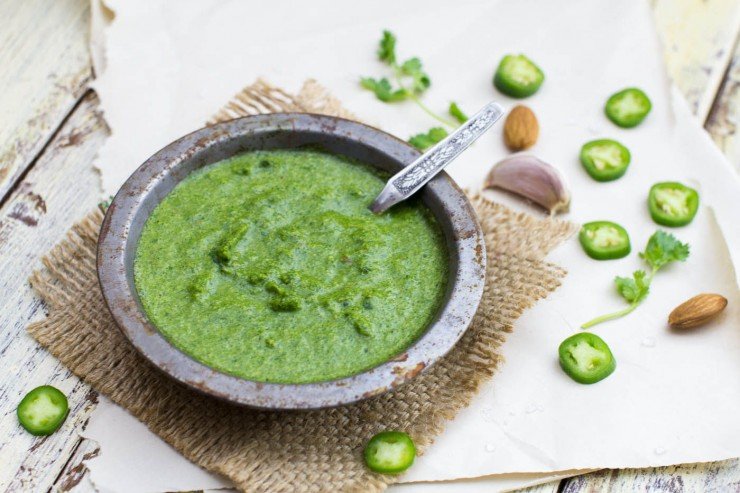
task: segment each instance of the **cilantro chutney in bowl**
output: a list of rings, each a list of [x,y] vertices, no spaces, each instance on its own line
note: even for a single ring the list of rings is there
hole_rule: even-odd
[[[363,163],[320,151],[294,150],[251,151],[202,168],[178,184],[148,217],[139,241],[134,266],[136,288],[148,318],[177,347],[208,366],[245,379],[272,383],[309,383],[347,377],[373,367],[398,354],[418,338],[435,315],[444,296],[447,282],[447,254],[442,231],[430,211],[418,199],[405,202],[382,215],[374,215],[367,207],[385,185],[386,175]]]
[[[369,126],[332,117],[304,114],[275,114],[241,118],[199,130],[165,147],[141,166],[124,185],[109,206],[101,231],[98,250],[98,272],[103,294],[117,324],[136,349],[162,371],[192,388],[239,404],[268,409],[310,409],[349,403],[388,391],[415,377],[449,351],[467,328],[482,296],[485,267],[483,236],[474,213],[463,192],[442,172],[415,196],[378,216],[367,210],[390,176],[419,155],[410,145]]]

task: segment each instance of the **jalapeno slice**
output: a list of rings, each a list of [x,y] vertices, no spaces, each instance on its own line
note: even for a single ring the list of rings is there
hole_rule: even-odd
[[[30,433],[37,436],[50,435],[58,429],[67,417],[69,409],[67,397],[59,390],[52,386],[44,385],[31,390],[21,401],[17,409],[17,414],[20,424]]]
[[[575,381],[584,384],[590,384],[595,383],[609,376],[616,369],[616,362],[606,342],[598,336],[589,332],[581,332],[565,339],[559,346],[559,358],[562,369]]]
[[[544,74],[540,68],[525,55],[520,54],[518,55],[507,55],[501,60],[495,73],[493,82],[495,87],[501,92],[509,96],[516,98],[524,98],[532,95],[539,89],[544,79]]]
[[[593,179],[601,182],[605,182],[615,180],[623,176],[626,172],[631,160],[631,155],[628,149],[623,145],[615,140],[607,139],[599,139],[588,142],[582,146],[580,154],[580,160],[584,168]]]
[[[600,260],[618,259],[627,256],[631,250],[631,245],[628,233],[621,225],[608,221],[595,221],[584,224],[579,233],[579,240],[586,254],[593,259]]]
[[[415,445],[409,435],[403,432],[395,431],[384,431],[373,436],[364,449],[364,458],[367,465],[372,471],[381,473],[392,474],[396,474],[404,471],[410,467],[414,461],[416,453]]]
[[[627,88],[612,95],[607,101],[605,107],[606,116],[614,123],[619,126],[625,128],[631,128],[640,124],[645,118],[651,110],[652,106],[651,102],[647,95],[641,90],[637,88]]]
[[[690,223],[696,215],[699,204],[699,193],[694,189],[677,182],[663,182],[654,184],[650,190],[648,200],[648,206],[652,219],[658,224],[671,227],[677,227],[686,225]]]

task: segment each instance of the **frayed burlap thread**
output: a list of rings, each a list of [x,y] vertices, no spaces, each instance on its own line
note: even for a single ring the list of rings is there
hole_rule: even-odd
[[[322,86],[312,79],[306,81],[297,95],[293,95],[277,87],[273,86],[262,79],[258,79],[255,83],[245,88],[234,96],[213,118],[208,121],[209,125],[244,116],[280,112],[297,112],[323,114],[354,120],[358,120],[353,114],[344,108],[339,100],[333,96]]]
[[[195,464],[229,478],[241,491],[258,492],[382,491],[398,478],[371,473],[363,465],[362,448],[371,435],[388,428],[408,431],[422,453],[460,409],[468,405],[482,383],[490,379],[501,362],[500,347],[521,313],[559,286],[565,270],[543,260],[546,254],[576,231],[572,223],[518,213],[477,195],[470,197],[483,226],[488,254],[488,273],[482,303],[468,331],[449,354],[421,376],[393,392],[352,405],[309,412],[266,412],[237,407],[197,393],[177,384],[149,365],[127,342],[107,310],[97,282],[95,256],[98,235],[103,215],[97,210],[71,229],[66,238],[43,259],[43,268],[33,274],[31,283],[49,308],[49,317],[27,328],[33,337],[79,377],[126,409]],[[296,97],[260,81],[238,94],[212,122],[268,111],[309,111],[351,117],[331,95],[311,80]]]

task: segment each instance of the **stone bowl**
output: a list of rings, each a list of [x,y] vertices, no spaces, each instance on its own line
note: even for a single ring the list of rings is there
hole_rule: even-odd
[[[264,409],[313,409],[348,404],[392,390],[419,375],[450,351],[471,323],[483,293],[486,257],[483,234],[474,211],[465,194],[446,173],[442,172],[418,192],[423,202],[432,212],[443,230],[449,255],[449,278],[446,296],[435,318],[416,341],[395,357],[367,371],[336,380],[304,384],[282,384],[246,380],[211,368],[197,361],[170,343],[147,318],[136,291],[133,266],[138,241],[144,225],[151,212],[174,187],[194,170],[246,151],[310,146],[350,157],[375,166],[387,172],[395,173],[418,157],[419,152],[402,140],[370,126],[339,118],[314,114],[282,113],[245,117],[203,128],[181,138],[166,146],[141,165],[123,185],[108,208],[100,233],[97,256],[97,271],[103,295],[113,317],[124,334],[138,351],[156,367],[177,381],[199,391],[237,404]]]

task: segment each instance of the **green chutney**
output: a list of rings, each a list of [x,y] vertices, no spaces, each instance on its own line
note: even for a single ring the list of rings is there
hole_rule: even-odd
[[[448,275],[448,254],[442,232],[429,210],[419,200],[411,199],[376,217],[367,208],[384,186],[387,177],[371,167],[342,156],[310,149],[248,152],[197,170],[175,187],[154,210],[143,228],[135,257],[135,284],[147,317],[172,344],[195,359],[215,369],[250,380],[280,383],[303,383],[324,381],[353,375],[383,363],[412,344],[435,317],[445,295]]]

